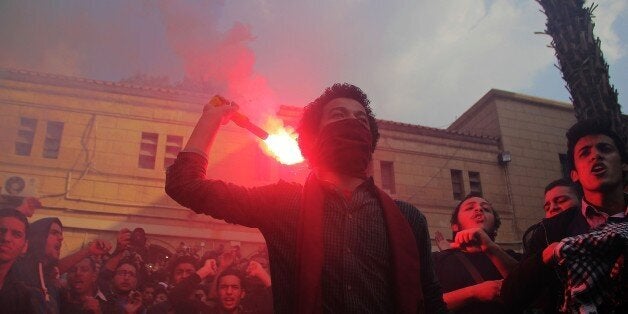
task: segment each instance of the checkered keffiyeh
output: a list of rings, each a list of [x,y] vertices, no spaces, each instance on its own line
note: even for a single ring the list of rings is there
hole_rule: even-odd
[[[618,274],[612,269],[618,266],[625,268],[620,261],[622,255],[624,259],[628,252],[628,222],[610,223],[600,226],[589,233],[563,239],[557,247],[557,259],[562,271],[566,274],[564,296],[564,300],[561,308],[562,312],[583,313],[594,313],[605,308],[613,308],[625,302],[627,292],[623,291],[626,276],[624,268]]]

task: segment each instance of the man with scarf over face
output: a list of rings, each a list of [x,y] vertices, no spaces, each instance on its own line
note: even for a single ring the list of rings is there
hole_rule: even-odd
[[[376,186],[367,172],[379,135],[376,122],[370,108],[367,96],[357,87],[344,83],[327,88],[322,95],[305,107],[298,129],[300,148],[312,170],[304,185],[281,181],[272,185],[248,188],[217,180],[206,179],[207,157],[221,122],[238,109],[235,104],[227,102],[222,106],[207,104],[185,148],[167,172],[166,191],[174,200],[198,213],[208,214],[215,218],[259,229],[267,241],[273,286],[274,310],[278,313],[436,313],[445,311],[441,288],[435,277],[430,257],[431,245],[425,217],[411,204],[393,200]]]

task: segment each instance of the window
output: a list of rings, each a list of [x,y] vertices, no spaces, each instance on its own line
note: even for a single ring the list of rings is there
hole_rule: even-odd
[[[461,170],[452,169],[450,170],[451,174],[451,178],[453,195],[454,200],[462,200],[465,195],[464,190],[464,185],[463,181],[462,172]]]
[[[20,125],[18,129],[17,136],[15,143],[15,154],[23,156],[30,156],[37,124],[37,119],[21,117],[20,121]]]
[[[42,155],[44,158],[57,159],[59,154],[61,140],[64,126],[64,122],[48,121],[47,124],[46,134],[43,151]]]
[[[183,141],[183,137],[174,135],[167,135],[165,151],[164,162],[164,168],[166,168],[173,164],[176,158],[182,147]]]
[[[559,159],[561,167],[561,173],[564,179],[565,178],[570,178],[569,163],[567,156],[567,154],[560,154],[559,152]]]
[[[475,172],[469,171],[469,173],[470,193],[477,194],[481,196],[482,196],[482,189],[479,172]]]
[[[396,194],[395,184],[394,169],[392,161],[380,161],[382,188],[388,191],[392,194]]]
[[[155,164],[156,156],[158,141],[158,134],[154,133],[142,132],[142,137],[140,146],[140,150],[138,163],[138,167],[146,169],[155,169]]]

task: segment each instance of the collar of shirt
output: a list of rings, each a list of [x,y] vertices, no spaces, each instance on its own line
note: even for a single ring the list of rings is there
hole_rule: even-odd
[[[360,184],[355,190],[365,189],[366,190],[371,193],[376,193],[377,191],[375,186],[373,177],[368,177],[365,181]],[[334,184],[328,181],[323,180],[319,179],[316,175],[316,178],[320,183],[323,188],[324,189],[328,191],[332,191],[342,194],[340,195],[344,195],[345,191],[340,189]],[[353,192],[352,190],[351,193]]]
[[[606,222],[609,217],[618,218],[625,218],[627,214],[628,210],[628,205],[623,212],[618,213],[610,217],[607,213],[601,211],[594,206],[590,204],[583,198],[582,201],[582,213],[591,228],[594,228]],[[627,196],[628,194],[624,194],[624,199],[627,200]]]

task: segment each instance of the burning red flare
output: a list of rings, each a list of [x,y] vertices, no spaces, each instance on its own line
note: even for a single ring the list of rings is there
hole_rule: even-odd
[[[250,121],[248,117],[239,112],[234,112],[231,116],[231,120],[237,125],[248,130],[265,143],[262,147],[265,153],[274,158],[282,164],[291,165],[299,163],[304,161],[297,143],[297,136],[292,128],[285,128],[282,120],[277,118],[271,117],[268,118],[265,129],[271,131],[268,132],[254,124]],[[216,94],[209,102],[215,106],[222,106],[230,101]]]
[[[293,129],[288,127],[283,126],[282,120],[273,117],[269,117],[266,123],[265,129],[268,130],[269,136],[263,141],[265,145],[261,145],[266,153],[274,158],[282,164],[291,165],[303,162],[304,160],[297,143],[297,136]]]

